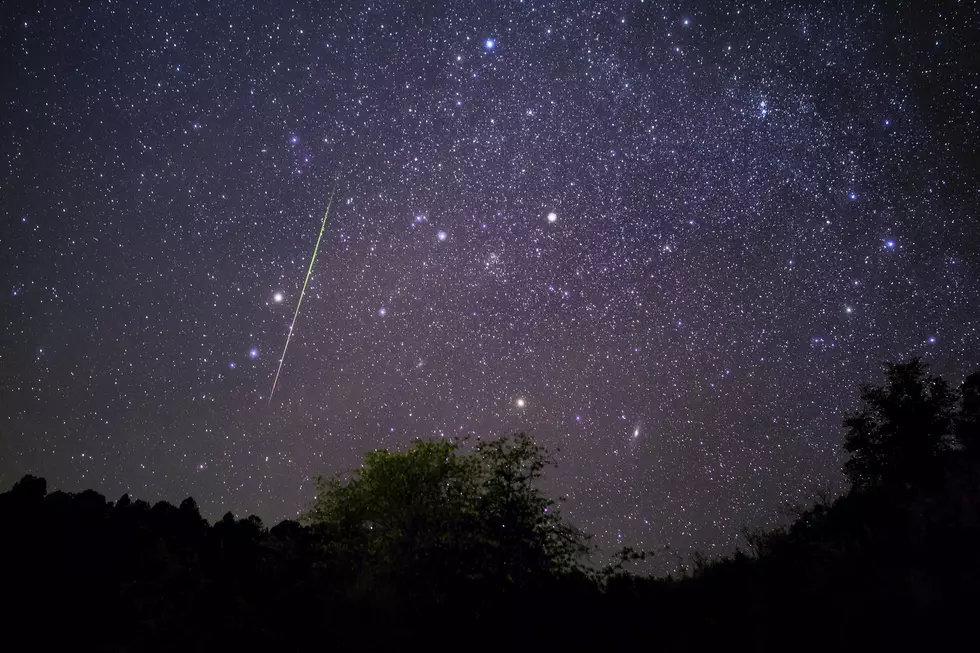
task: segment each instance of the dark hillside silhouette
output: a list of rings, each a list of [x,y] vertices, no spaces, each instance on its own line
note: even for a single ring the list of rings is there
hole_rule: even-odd
[[[589,565],[589,538],[566,522],[557,506],[535,484],[548,465],[547,454],[524,435],[470,443],[420,441],[404,452],[372,451],[351,476],[319,480],[316,500],[300,522],[285,521],[269,529],[256,517],[237,518],[229,513],[212,525],[201,516],[195,500],[151,505],[125,496],[113,503],[91,490],[79,493],[49,492],[45,480],[27,475],[0,497],[5,629],[9,639],[29,631],[38,650],[159,651],[238,650],[613,650],[620,646],[672,652],[713,648],[771,650],[901,650],[973,644],[973,618],[980,603],[980,469],[977,458],[980,375],[970,375],[959,389],[932,375],[920,360],[887,366],[885,385],[864,387],[861,405],[845,419],[846,470],[854,486],[844,497],[822,499],[783,528],[746,532],[746,550],[712,562],[697,557],[687,569],[659,579],[631,574],[629,563],[644,554],[624,549],[620,564],[598,569]]]

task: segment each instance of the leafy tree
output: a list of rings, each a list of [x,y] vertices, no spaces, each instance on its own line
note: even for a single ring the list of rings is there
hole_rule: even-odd
[[[930,375],[926,364],[915,358],[906,363],[890,363],[886,365],[886,386],[863,386],[861,392],[862,408],[846,415],[844,422],[847,431],[844,448],[851,458],[845,463],[845,470],[855,488],[860,490],[891,483],[916,483],[925,481],[937,472],[941,455],[953,446],[952,432],[956,403],[956,394],[942,378]]]
[[[463,442],[419,441],[406,452],[375,451],[367,454],[364,465],[345,481],[338,477],[317,479],[317,496],[304,520],[325,535],[332,557],[358,570],[357,584],[371,589],[379,586],[437,599],[461,584],[476,583],[500,590],[530,585],[575,570],[588,549],[584,536],[561,518],[552,502],[535,485],[548,461],[544,451],[523,434],[477,443],[470,454],[462,451]]]

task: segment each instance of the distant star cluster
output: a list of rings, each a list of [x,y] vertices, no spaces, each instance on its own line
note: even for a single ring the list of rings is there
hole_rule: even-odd
[[[290,1],[246,4],[191,1],[186,3],[17,3],[0,24],[3,71],[0,266],[0,490],[28,472],[47,477],[52,488],[177,501],[192,494],[208,516],[257,514],[269,523],[296,516],[312,499],[312,477],[352,468],[373,448],[406,446],[415,438],[486,437],[526,430],[556,454],[546,490],[567,499],[562,510],[604,546],[670,547],[679,554],[731,552],[744,525],[774,524],[782,506],[843,489],[840,418],[856,402],[859,383],[880,381],[881,361],[921,356],[954,383],[980,364],[979,88],[975,68],[980,16],[975,3],[548,1],[389,3]],[[334,180],[339,187],[274,397],[268,395]]]

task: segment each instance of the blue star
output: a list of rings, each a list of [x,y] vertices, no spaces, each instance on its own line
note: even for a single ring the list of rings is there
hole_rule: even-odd
[[[856,193],[852,192],[849,194],[849,198],[853,201],[857,199]]]
[[[495,40],[493,39],[487,39],[484,44],[486,49],[489,50],[493,50],[495,47]]]
[[[257,359],[259,355],[259,350],[255,348],[251,348],[249,352],[249,357],[252,359]]]
[[[893,240],[887,240],[885,243],[885,247],[888,249],[894,249],[895,247],[895,241]]]

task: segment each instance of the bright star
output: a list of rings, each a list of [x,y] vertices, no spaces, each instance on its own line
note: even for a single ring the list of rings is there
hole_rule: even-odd
[[[495,45],[495,41],[492,39],[487,39],[484,44],[486,49],[490,50],[494,49]]]
[[[439,241],[445,241],[447,237],[447,235],[445,231],[440,231],[437,233],[437,237]]]
[[[519,408],[523,408],[526,406],[526,402],[524,398],[518,398],[516,401],[516,406]]]
[[[894,249],[896,243],[892,240],[887,240],[885,243],[885,247],[889,249]]]
[[[849,194],[849,198],[853,201],[856,200],[856,193],[852,192]]]
[[[282,302],[284,297],[282,293],[278,292],[274,294],[273,298],[274,302],[278,303]]]
[[[259,356],[259,352],[258,349],[254,348],[249,350],[249,356],[251,359],[255,359]]]
[[[384,307],[380,307],[378,311],[379,316],[384,317],[386,314],[386,310]]]
[[[556,213],[555,212],[551,212],[547,214],[547,219],[549,223],[553,223],[557,221],[558,217]]]

